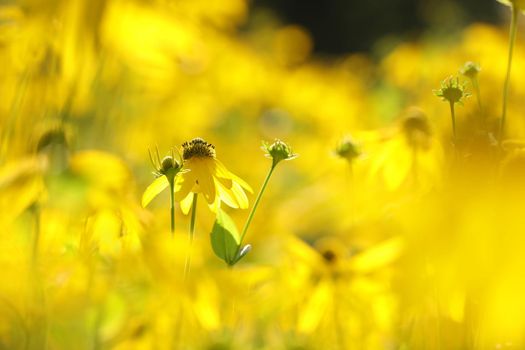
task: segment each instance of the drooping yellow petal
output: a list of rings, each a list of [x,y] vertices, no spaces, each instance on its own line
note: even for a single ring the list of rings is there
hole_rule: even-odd
[[[212,170],[208,165],[209,159],[196,159],[192,161],[191,168],[191,172],[195,173],[195,176],[202,192],[206,200],[210,204],[215,201],[216,191],[215,185],[213,180],[213,176]]]
[[[175,183],[174,189],[175,195],[175,200],[180,202],[187,197],[190,192],[195,188],[196,182],[195,173],[192,171],[190,171],[177,176]]]
[[[208,204],[210,211],[216,214],[221,205],[221,198],[220,200],[219,196],[216,196],[214,203]]]
[[[154,180],[146,189],[143,194],[142,199],[142,207],[146,207],[156,196],[166,188],[169,186],[169,182],[165,176],[161,176]]]
[[[234,194],[231,190],[226,187],[223,182],[223,179],[217,178],[215,178],[215,183],[220,199],[220,200],[224,201],[227,205],[233,208],[237,208],[240,206],[239,205]]]
[[[244,209],[248,208],[249,202],[247,197],[244,191],[241,186],[236,182],[234,182],[232,187],[232,191],[239,205],[239,209]]]
[[[250,192],[253,193],[253,191],[249,184],[248,184],[243,180],[239,177],[229,171],[219,160],[215,159],[215,172],[217,177],[228,179],[232,179],[235,183],[236,182],[244,188]]]
[[[193,200],[193,193],[189,192],[187,196],[180,201],[180,208],[184,215],[187,215],[189,212],[191,208]]]

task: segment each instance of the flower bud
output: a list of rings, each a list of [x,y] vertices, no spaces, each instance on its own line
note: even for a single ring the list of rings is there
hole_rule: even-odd
[[[351,162],[362,154],[357,143],[350,137],[346,137],[341,140],[337,146],[335,151],[337,155]]]
[[[471,61],[469,61],[464,64],[464,66],[460,69],[460,73],[470,79],[476,79],[477,76],[481,70],[481,68],[479,64]]]
[[[287,144],[280,140],[276,139],[272,144],[263,143],[263,149],[267,154],[265,155],[273,160],[273,166],[274,166],[283,160],[290,160],[295,158],[299,155],[293,153],[291,147],[287,145]]]
[[[451,103],[458,103],[462,104],[462,100],[470,95],[465,89],[465,83],[460,83],[459,78],[455,77],[449,77],[442,82],[440,89],[434,90],[434,94],[439,97],[441,97],[443,101],[447,101]]]

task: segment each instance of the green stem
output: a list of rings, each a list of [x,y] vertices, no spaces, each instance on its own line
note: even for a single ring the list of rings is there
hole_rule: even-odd
[[[190,226],[189,235],[189,247],[185,261],[185,262],[184,274],[185,280],[188,275],[190,271],[192,251],[194,238],[195,226],[196,215],[197,207],[197,193],[193,193],[193,198],[191,212]]]
[[[450,102],[450,106],[452,125],[453,133],[453,137],[454,145],[456,142],[456,124],[455,117],[454,102]]]
[[[276,164],[274,163],[273,163],[268,173],[258,194],[255,202],[253,207],[243,228],[240,238],[239,244],[237,248],[236,255],[238,255],[240,250],[242,246],[243,241],[249,226],[254,216],[254,214],[259,204],[261,198],[266,188],[270,178],[275,168]]]
[[[38,247],[40,239],[41,222],[40,221],[40,209],[37,204],[34,204],[33,209],[35,223],[34,230],[33,242],[32,251],[32,258],[31,256],[32,264],[32,268],[36,268],[38,256]]]
[[[506,77],[505,81],[503,97],[503,106],[502,117],[500,121],[500,125],[499,130],[498,139],[501,143],[503,137],[506,119],[507,106],[510,81],[511,68],[512,64],[513,53],[517,30],[517,24],[518,16],[519,12],[515,5],[511,5],[511,15],[510,32],[509,47],[507,67]]]
[[[197,193],[193,193],[193,198],[191,212],[190,231],[190,240],[192,241],[194,236],[195,228],[196,213],[197,207]]]
[[[482,106],[480,90],[479,83],[477,77],[473,77],[475,78],[472,78],[472,83],[476,93],[479,111],[482,112]]]
[[[170,208],[171,222],[171,227],[170,225],[172,237],[174,235],[175,229],[175,213],[174,194],[174,177],[170,178],[168,176],[168,179],[170,187]]]
[[[480,89],[478,80],[476,76],[475,76],[471,79],[473,87],[476,93],[477,100],[480,116],[481,127],[486,130],[486,124],[485,115],[483,111],[481,99]]]

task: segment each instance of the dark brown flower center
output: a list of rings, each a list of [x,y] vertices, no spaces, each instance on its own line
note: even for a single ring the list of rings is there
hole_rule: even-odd
[[[184,142],[182,145],[183,150],[182,154],[184,161],[194,157],[206,157],[215,158],[215,146],[207,142],[200,138],[195,138],[188,142]]]

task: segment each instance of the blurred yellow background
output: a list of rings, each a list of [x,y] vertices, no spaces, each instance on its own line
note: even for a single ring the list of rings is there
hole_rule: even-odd
[[[379,59],[362,52],[326,58],[313,54],[314,42],[308,30],[298,25],[281,23],[263,12],[254,26],[241,30],[250,12],[249,3],[244,0],[141,1],[137,0],[26,0],[0,4],[0,320],[0,349],[525,349],[525,216],[525,141],[525,89],[520,82],[525,73],[525,46],[519,29],[510,81],[505,141],[498,143],[496,132],[501,115],[503,90],[507,69],[508,32],[506,28],[475,22],[449,38],[424,37],[400,42]],[[200,201],[189,276],[184,277],[190,219],[176,207],[177,230],[172,238],[169,231],[169,193],[162,193],[144,210],[139,198],[154,178],[147,150],[158,148],[162,155],[198,136],[214,145],[218,158],[257,192],[271,163],[261,150],[261,141],[285,140],[300,157],[278,165],[246,237],[253,250],[232,269],[214,255],[209,242],[215,214]],[[456,108],[457,137],[453,140],[449,107],[432,93],[444,78],[458,74],[472,95]],[[458,73],[467,60],[480,63],[478,96],[471,80]],[[224,208],[241,228],[250,210]],[[247,195],[252,206],[255,194]]]

